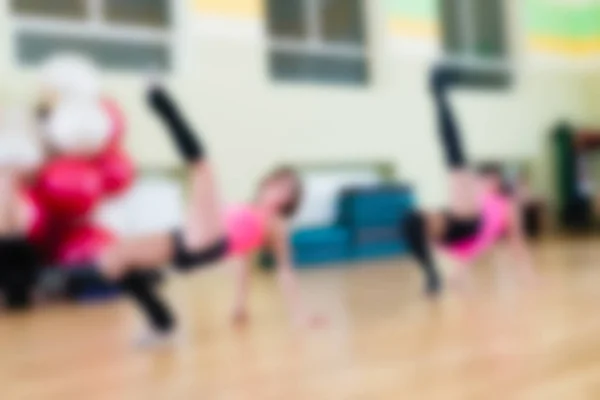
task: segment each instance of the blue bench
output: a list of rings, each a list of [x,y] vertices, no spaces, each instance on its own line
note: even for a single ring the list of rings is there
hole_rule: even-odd
[[[414,209],[415,201],[412,190],[408,187],[400,185],[390,185],[370,188],[349,188],[343,192],[338,200],[338,215],[336,223],[332,226],[301,229],[295,232],[292,238],[292,245],[295,263],[300,266],[397,256],[404,254],[408,251],[399,226],[401,219]]]

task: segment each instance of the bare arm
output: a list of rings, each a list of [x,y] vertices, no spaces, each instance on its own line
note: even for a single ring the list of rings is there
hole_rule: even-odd
[[[234,274],[235,288],[233,312],[233,319],[235,323],[245,323],[248,317],[247,307],[250,279],[250,261],[245,257],[234,260],[233,270]]]
[[[514,260],[519,267],[522,273],[528,278],[532,278],[536,275],[533,266],[533,262],[529,246],[523,229],[523,225],[519,203],[514,202],[511,211],[508,235],[508,242],[509,250]]]
[[[0,236],[22,235],[26,230],[26,219],[20,211],[23,208],[21,202],[19,194],[19,178],[17,174],[14,170],[7,168],[0,168]]]
[[[272,249],[277,263],[277,276],[280,287],[284,296],[287,307],[294,321],[297,322],[301,320],[305,317],[296,275],[291,257],[291,251],[289,243],[289,237],[288,228],[284,221],[275,218],[270,225],[270,233]]]

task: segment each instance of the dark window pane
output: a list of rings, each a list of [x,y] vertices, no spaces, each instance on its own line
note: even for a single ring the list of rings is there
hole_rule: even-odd
[[[506,51],[505,34],[504,25],[505,21],[503,8],[501,4],[501,0],[477,0],[472,2],[475,21],[475,54],[484,57],[501,57],[505,55]]]
[[[466,55],[479,56],[483,58],[494,57],[498,58],[506,55],[505,19],[504,14],[503,0],[440,0],[441,31],[444,50],[451,55]],[[472,37],[466,38],[463,31],[465,24],[470,24]]]
[[[321,0],[321,12],[322,34],[325,41],[330,42],[338,42],[358,44],[364,43],[365,36],[364,23],[364,0]]]
[[[87,13],[86,4],[86,0],[12,0],[11,2],[13,13],[38,17],[66,18],[71,19],[82,19],[86,17]]]
[[[462,0],[440,0],[440,5],[441,31],[443,47],[446,53],[453,55],[464,54],[466,50],[461,31],[461,17],[464,17],[460,13]]]
[[[170,25],[170,12],[168,0],[105,0],[104,14],[106,21],[134,25],[141,25],[155,27],[165,27]]]
[[[163,70],[170,70],[170,54],[168,46],[163,44],[134,44],[105,39],[75,38],[68,36],[52,36],[29,33],[22,33],[17,36],[18,57],[20,62],[26,65],[38,65],[54,53],[67,51],[85,54],[91,57],[101,66],[111,68],[141,70],[147,70],[149,66]]]
[[[277,38],[287,37],[296,39],[305,38],[307,34],[307,24],[304,9],[304,0],[268,0],[267,8],[268,16],[268,26],[270,35]]]
[[[468,82],[468,86],[472,88],[489,89],[497,88],[495,89],[510,87],[512,84],[512,72],[508,69],[489,69],[481,68],[475,65],[471,66],[466,66],[462,67],[463,72],[465,75],[464,81]]]
[[[366,84],[368,80],[368,71],[366,59],[362,58],[350,58],[328,55],[312,55],[281,51],[275,51],[271,53],[270,61],[271,73],[277,79],[289,81],[309,82],[339,84]]]

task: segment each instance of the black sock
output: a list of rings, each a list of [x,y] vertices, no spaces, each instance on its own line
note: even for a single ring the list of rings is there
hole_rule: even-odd
[[[39,265],[35,248],[23,237],[0,238],[0,272],[2,284],[5,294],[7,305],[9,309],[21,309],[28,308],[32,305],[33,290],[36,283],[38,270]]]
[[[438,129],[447,165],[453,169],[458,169],[466,166],[466,159],[461,141],[461,137],[450,106],[449,101],[446,97],[448,88],[460,78],[460,74],[455,71],[442,68],[435,68],[430,76],[431,82],[432,92],[434,96]]]
[[[421,267],[426,279],[426,290],[431,293],[436,293],[440,288],[441,284],[429,243],[429,239],[427,236],[427,231],[424,217],[420,213],[416,212],[406,217],[403,223],[403,232],[411,252],[418,262]]]
[[[119,286],[137,302],[151,325],[156,331],[166,333],[172,330],[175,325],[175,319],[167,304],[163,300],[155,290],[155,284],[149,275],[138,271],[128,273],[119,283]]]
[[[163,122],[167,127],[177,149],[182,157],[188,162],[193,162],[202,160],[205,156],[205,151],[198,136],[186,121],[175,103],[163,87],[155,86],[148,91],[148,103],[156,112],[161,118]]]

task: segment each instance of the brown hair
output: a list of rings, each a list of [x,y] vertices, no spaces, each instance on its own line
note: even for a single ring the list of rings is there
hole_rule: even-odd
[[[294,185],[293,193],[291,195],[290,199],[283,205],[279,211],[280,215],[286,218],[292,217],[297,211],[302,200],[303,190],[301,179],[296,169],[287,165],[281,166],[274,169],[263,178],[259,186],[259,190],[261,190],[266,186],[278,181],[288,179],[292,181]]]
[[[514,183],[512,182],[505,176],[502,165],[501,163],[493,162],[488,162],[480,165],[477,169],[478,174],[482,176],[493,176],[497,178],[500,182],[500,189],[501,193],[507,196],[511,196],[514,192]]]
[[[499,177],[503,177],[503,171],[502,166],[500,163],[494,162],[487,162],[480,164],[477,168],[478,175],[479,174],[485,176],[489,176],[491,175]]]

